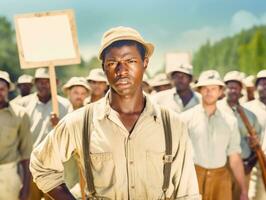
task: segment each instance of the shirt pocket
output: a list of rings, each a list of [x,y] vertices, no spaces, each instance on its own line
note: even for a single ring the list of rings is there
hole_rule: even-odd
[[[112,153],[107,152],[105,153],[94,153],[90,154],[91,159],[92,163],[92,170],[93,174],[94,182],[95,187],[100,188],[107,188],[111,186],[116,182],[115,169],[115,165],[113,159]]]
[[[155,196],[159,195],[162,193],[163,179],[163,169],[164,165],[163,158],[165,154],[164,152],[157,152],[147,151],[146,153],[147,171],[147,181],[149,186],[151,187],[152,191]]]
[[[11,146],[15,144],[17,140],[17,130],[18,129],[5,126],[2,126],[0,132],[0,139],[1,143],[0,141],[2,147],[7,147]]]

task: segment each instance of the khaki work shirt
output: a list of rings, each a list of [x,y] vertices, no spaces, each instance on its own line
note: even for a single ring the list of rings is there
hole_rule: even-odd
[[[32,140],[30,130],[30,121],[28,116],[23,108],[13,103],[9,103],[9,106],[0,110],[0,124],[1,122],[0,131],[0,165],[21,160],[28,159],[30,158],[30,154],[32,150]]]
[[[97,194],[112,199],[146,199],[156,200],[163,198],[162,186],[163,184],[163,157],[165,153],[165,143],[163,126],[159,107],[152,104],[150,100],[146,96],[146,105],[131,134],[127,130],[119,119],[116,111],[111,108],[107,96],[93,104],[93,120],[90,128],[91,134],[90,154],[92,162],[92,168]],[[64,182],[63,175],[63,167],[62,163],[69,159],[75,150],[81,157],[81,162],[84,170],[82,151],[82,132],[84,112],[84,107],[67,115],[36,149],[32,153],[30,167],[33,177],[39,188],[46,192],[51,190]],[[198,188],[197,179],[191,153],[192,149],[186,127],[175,114],[171,112],[173,147],[173,151],[174,159],[172,165],[169,188],[166,193],[168,197],[172,196],[172,199],[193,200],[200,199]]]
[[[230,114],[235,117],[236,117],[238,123],[238,127],[240,134],[241,140],[240,144],[241,148],[241,156],[243,159],[248,158],[251,154],[251,149],[248,142],[248,138],[249,134],[247,129],[239,114],[236,109],[237,108],[231,108],[228,104],[226,100],[227,99],[224,99],[218,102],[218,104],[219,108],[228,114]],[[254,127],[259,137],[260,137],[261,131],[260,126],[257,119],[256,115],[252,112],[243,107],[244,112],[248,119],[252,127]]]
[[[31,130],[33,141],[33,145],[34,147],[38,145],[46,136],[52,129],[52,125],[50,121],[50,115],[53,110],[52,109],[52,101],[50,100],[46,103],[42,103],[38,98],[37,93],[33,93],[33,94],[23,97],[20,101],[19,99],[16,103],[26,108],[26,110],[30,118],[31,122]],[[68,112],[70,105],[69,101],[66,99],[60,96],[58,96],[59,116],[59,118],[63,118]]]
[[[201,99],[201,95],[193,91],[193,95],[189,102],[184,106],[182,101],[179,95],[177,94],[176,89],[177,88],[171,88],[173,89],[166,90],[161,92],[155,93],[152,97],[153,100],[160,105],[167,107],[178,113],[184,112],[185,111],[191,108],[200,103]]]
[[[194,160],[195,164],[205,168],[212,169],[222,167],[226,164],[227,156],[236,153],[241,153],[240,142],[240,134],[238,129],[237,122],[236,118],[217,108],[215,113],[209,118],[201,103],[193,108],[181,114],[181,118],[187,122],[189,135],[191,139],[193,145],[194,151]]]

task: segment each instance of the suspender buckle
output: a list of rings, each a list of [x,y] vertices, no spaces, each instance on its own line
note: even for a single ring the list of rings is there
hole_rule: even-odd
[[[172,163],[173,161],[173,156],[171,155],[164,155],[163,159],[164,163]]]

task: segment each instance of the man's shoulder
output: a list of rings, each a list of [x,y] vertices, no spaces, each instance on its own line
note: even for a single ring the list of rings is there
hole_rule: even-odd
[[[172,98],[172,96],[174,93],[173,87],[172,89],[168,89],[168,90],[161,91],[152,95],[152,99],[156,101],[156,102],[158,101],[165,100],[167,97],[167,99]]]
[[[59,95],[57,95],[58,100],[59,104],[63,105],[65,107],[69,107],[70,103],[69,100],[64,97],[63,97]]]
[[[33,102],[36,98],[36,93],[33,93],[28,95],[23,97],[22,97],[19,99],[12,101],[12,103],[14,103],[24,107],[28,107],[26,106],[32,103],[32,100]]]
[[[10,108],[15,115],[16,117],[20,117],[20,118],[24,116],[27,113],[25,108],[14,102],[10,102],[9,104]]]

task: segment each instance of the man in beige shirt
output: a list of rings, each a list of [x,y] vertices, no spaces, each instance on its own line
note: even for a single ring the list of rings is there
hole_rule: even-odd
[[[170,112],[172,136],[172,155],[165,155],[165,141],[163,123],[161,116],[161,109],[151,102],[149,98],[144,96],[141,85],[143,76],[154,48],[152,44],[145,41],[137,31],[131,28],[123,27],[111,28],[104,35],[99,55],[102,61],[103,69],[108,79],[111,88],[106,97],[90,105],[92,110],[92,121],[89,125],[91,134],[90,145],[90,154],[94,184],[96,191],[96,196],[100,196],[104,199],[163,199],[196,200],[200,199],[194,166],[191,153],[192,149],[186,127],[176,114]],[[32,153],[30,167],[35,181],[40,188],[55,199],[73,200],[74,198],[64,184],[62,163],[70,158],[73,152],[77,152],[81,156],[80,160],[84,169],[82,149],[82,132],[85,108],[69,113]],[[169,185],[163,192],[162,188],[164,176],[164,162],[171,163],[171,169]]]
[[[200,103],[200,95],[196,92],[193,91],[190,87],[190,85],[193,79],[193,66],[187,63],[174,65],[172,63],[168,65],[170,66],[166,66],[166,71],[167,75],[171,82],[174,88],[167,90],[154,94],[153,98],[155,102],[156,102],[160,105],[166,106],[176,112],[180,113],[189,109]]]
[[[23,108],[17,105],[8,102],[8,91],[12,89],[13,84],[10,80],[8,73],[4,71],[0,71],[0,121],[1,125],[0,130],[0,200],[27,200],[29,192],[30,175],[29,166],[29,161],[30,155],[32,148],[32,143],[30,129],[30,121],[28,116]],[[18,168],[20,164],[21,168],[21,173],[22,177],[20,177],[18,173]]]
[[[194,161],[196,166],[196,170],[199,183],[199,188],[204,200],[228,200],[232,199],[231,182],[230,173],[226,166],[227,158],[228,158],[231,169],[241,189],[241,193],[240,200],[248,200],[247,188],[244,181],[244,169],[240,154],[241,153],[240,142],[240,136],[237,124],[236,118],[228,114],[217,107],[216,102],[223,92],[224,84],[218,72],[214,70],[207,70],[209,71],[202,72],[196,85],[196,87],[202,96],[202,103],[187,111],[181,114],[181,116],[187,123],[190,137],[192,141],[194,152]]]

